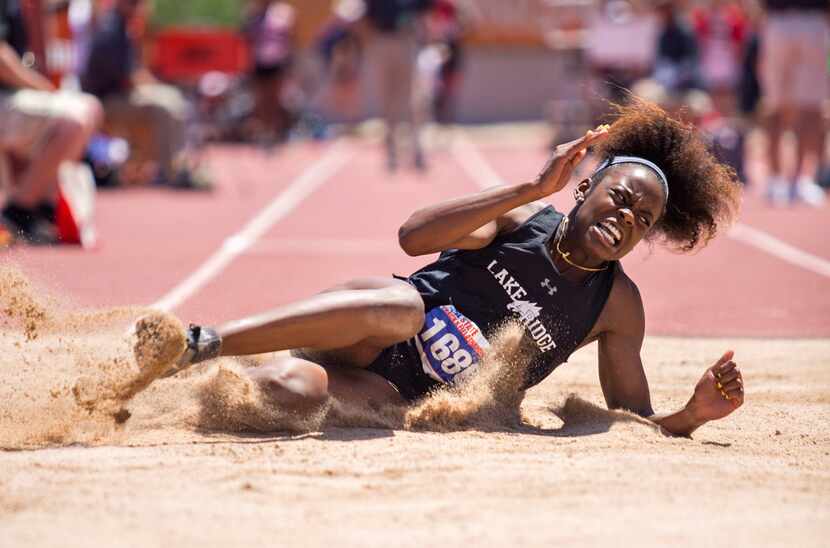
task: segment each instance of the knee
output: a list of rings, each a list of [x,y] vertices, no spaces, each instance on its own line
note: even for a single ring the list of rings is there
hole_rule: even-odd
[[[322,402],[328,398],[328,378],[324,369],[318,365],[298,360],[293,360],[286,364],[276,376],[276,379],[284,388],[310,402]]]
[[[374,327],[387,331],[392,330],[403,340],[407,339],[417,334],[423,325],[424,317],[424,303],[419,293],[413,287],[406,285],[378,290],[381,294],[371,312],[370,319]]]
[[[94,96],[87,94],[73,94],[70,101],[63,106],[59,114],[55,116],[52,126],[54,132],[69,139],[89,138],[96,129],[104,122],[104,110],[99,100]]]
[[[264,366],[250,374],[267,393],[281,404],[294,410],[308,410],[320,407],[327,401],[329,395],[327,374],[322,367],[307,361],[293,358],[289,358],[279,363],[269,366]]]

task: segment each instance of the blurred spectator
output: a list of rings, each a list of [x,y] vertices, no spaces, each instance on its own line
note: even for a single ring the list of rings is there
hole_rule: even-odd
[[[91,26],[95,23],[97,3],[92,0],[70,0],[68,11],[68,22],[72,37],[72,46],[73,50],[72,55],[73,65],[70,69],[74,75],[79,75],[83,67],[79,64],[88,57],[91,34]]]
[[[698,46],[696,37],[691,27],[684,19],[678,2],[673,0],[660,0],[656,7],[661,24],[660,32],[658,36],[656,57],[653,77],[671,93],[685,92],[691,89],[698,89],[702,87]]]
[[[383,115],[386,125],[385,141],[387,153],[387,166],[390,171],[397,169],[397,158],[398,148],[396,135],[399,124],[407,122],[410,131],[416,169],[423,170],[426,166],[420,136],[420,126],[414,113],[413,82],[417,49],[417,28],[420,23],[420,16],[432,6],[432,0],[366,0],[367,12],[367,21],[372,32],[370,46],[370,60],[376,72],[377,84],[380,91]]]
[[[757,0],[752,0],[744,2],[747,18],[747,34],[741,59],[741,74],[739,82],[739,96],[738,105],[741,115],[746,119],[754,119],[757,112],[761,97],[761,88],[758,71],[760,48],[759,26],[764,13]]]
[[[461,78],[464,59],[463,50],[464,14],[458,0],[435,0],[435,3],[426,20],[430,42],[440,48],[440,64],[433,99],[433,107],[434,117],[437,122],[444,124],[452,123],[455,118],[455,103],[461,83]]]
[[[544,114],[551,124],[552,133],[551,146],[581,137],[586,130],[594,126],[594,112],[607,111],[607,105],[592,88],[595,83],[590,80],[596,67],[591,64],[597,60],[597,45],[591,38],[591,31],[597,29],[596,18],[596,6],[584,3],[568,2],[543,12],[540,23],[545,46],[551,51],[545,72],[557,84],[550,92],[544,106]],[[650,40],[646,53],[648,57],[651,52],[654,40]],[[603,34],[602,40],[609,38]],[[651,65],[649,60],[643,65]]]
[[[731,116],[735,109],[735,90],[741,73],[740,67],[744,51],[744,44],[747,34],[748,21],[739,3],[733,0],[710,0],[692,10],[692,16],[700,51],[700,69],[703,83],[715,103],[717,110],[725,116]]]
[[[811,205],[820,205],[824,200],[824,193],[815,180],[824,150],[824,131],[822,115],[822,104],[830,95],[827,70],[828,40],[828,16],[830,12],[830,0],[766,0],[767,18],[761,37],[761,71],[769,144],[770,175],[768,181],[768,197],[774,205],[785,205],[798,198]],[[793,130],[797,138],[798,164],[794,178],[785,174],[782,169],[780,153],[781,136],[785,130]]]
[[[604,85],[596,90],[602,97],[618,103],[624,102],[627,98],[626,90],[630,89],[634,83],[648,75],[654,63],[655,46],[657,38],[657,24],[652,14],[640,9],[627,0],[607,0],[601,3],[590,21],[587,37],[587,55],[591,70],[597,80]],[[605,101],[600,101],[593,105],[593,110],[598,113],[604,113],[607,108]]]
[[[349,124],[355,123],[359,115],[360,104],[359,81],[360,70],[363,58],[363,44],[354,24],[364,16],[366,8],[363,0],[335,0],[332,16],[324,26],[317,43],[317,47],[324,64],[329,95],[328,106],[334,110],[338,118]]]
[[[0,122],[0,188],[5,187],[6,200],[0,216],[2,223],[13,233],[25,241],[40,244],[56,242],[55,211],[59,188],[58,172],[62,162],[75,160],[80,157],[91,135],[101,118],[101,106],[93,96],[70,92],[56,92],[54,86],[32,67],[34,58],[27,50],[26,34],[22,14],[15,0],[0,1]]]
[[[734,169],[739,181],[743,183],[747,182],[745,157],[746,135],[746,128],[741,124],[735,123],[734,119],[724,116],[718,111],[716,103],[707,93],[699,90],[691,90],[684,98],[685,108],[693,114],[693,121],[700,130],[704,139],[709,145],[711,152],[721,161]]]
[[[416,57],[412,96],[413,104],[413,116],[415,125],[422,128],[431,121],[436,119],[435,102],[441,80],[441,68],[447,53],[446,45],[439,43],[432,43],[427,40],[418,50]]]
[[[92,27],[88,43],[88,57],[83,61],[80,79],[82,90],[101,98],[106,116],[106,126],[115,133],[126,133],[125,137],[131,142],[144,127],[151,134],[148,142],[155,167],[155,175],[151,177],[155,182],[179,188],[198,189],[209,188],[209,183],[189,169],[185,155],[185,120],[189,106],[178,89],[160,82],[139,63],[139,45],[131,32],[132,24],[143,16],[141,10],[147,6],[143,0],[115,0],[114,5],[99,16]]]
[[[294,29],[296,16],[294,8],[286,2],[267,0],[253,0],[249,6],[249,12],[243,27],[243,33],[249,44],[252,55],[252,81],[254,92],[254,124],[251,130],[257,140],[262,139],[268,140],[284,138],[291,125],[290,114],[283,104],[283,93],[286,80],[291,69],[294,53]]]

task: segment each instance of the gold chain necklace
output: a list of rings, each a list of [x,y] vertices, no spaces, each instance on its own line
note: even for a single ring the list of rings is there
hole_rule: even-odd
[[[595,268],[585,267],[578,264],[569,259],[570,252],[561,252],[560,243],[566,234],[569,220],[568,217],[564,217],[562,222],[563,226],[560,234],[556,240],[556,250],[560,257],[568,264],[583,271],[592,272],[599,272],[608,269],[608,264],[607,264],[601,268]]]

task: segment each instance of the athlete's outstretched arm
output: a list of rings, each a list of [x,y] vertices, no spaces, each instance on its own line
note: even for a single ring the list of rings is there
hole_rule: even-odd
[[[608,131],[605,126],[593,131],[589,131],[580,139],[558,146],[542,171],[533,182],[496,187],[420,209],[411,215],[399,230],[399,241],[402,248],[407,254],[415,256],[431,253],[454,247],[458,248],[473,249],[484,247],[515,220],[508,216],[509,212],[550,195],[564,188],[577,164],[585,157],[588,147],[598,143],[607,137]]]
[[[613,306],[617,315],[625,318],[615,322],[612,312],[611,324],[615,326],[601,334],[599,338],[599,375],[603,393],[610,409],[627,409],[653,421],[674,435],[688,436],[706,422],[723,418],[743,404],[743,383],[741,374],[732,360],[732,351],[725,353],[717,363],[706,370],[696,386],[693,395],[682,409],[674,413],[662,415],[655,414],[650,401],[649,389],[640,354],[644,333],[644,315],[641,297],[631,283],[629,287],[623,288],[624,297],[615,299]]]

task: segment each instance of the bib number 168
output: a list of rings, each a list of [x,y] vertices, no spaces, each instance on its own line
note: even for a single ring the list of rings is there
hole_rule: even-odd
[[[419,334],[424,347],[436,361],[440,362],[441,368],[447,374],[454,375],[473,364],[474,360],[469,351],[461,347],[460,341],[455,334],[445,331],[448,323],[438,318],[432,318],[433,325]]]

